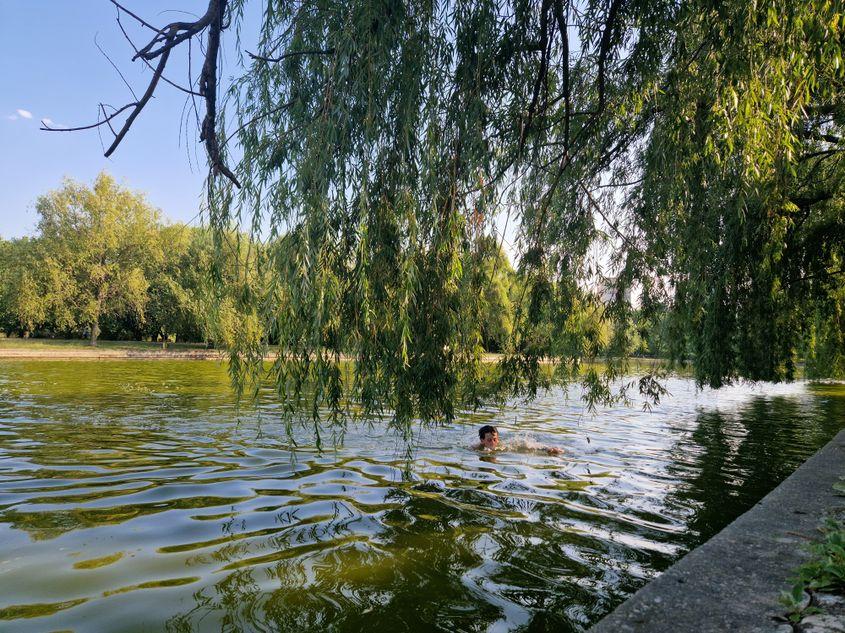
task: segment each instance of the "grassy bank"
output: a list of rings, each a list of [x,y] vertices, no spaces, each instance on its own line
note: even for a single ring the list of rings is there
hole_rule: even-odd
[[[91,346],[88,340],[80,339],[42,339],[0,338],[0,358],[149,358],[184,358],[219,358],[221,354],[220,350],[207,349],[203,343],[168,343],[165,350],[160,342],[99,340],[96,346]]]
[[[168,343],[166,350],[158,342],[99,340],[96,347],[92,347],[87,339],[42,339],[0,338],[0,358],[88,359],[97,358],[178,358],[220,359],[224,354],[223,350],[215,349],[207,349],[203,343]],[[646,358],[630,358],[629,365],[631,373],[637,374],[652,370],[662,365],[664,361],[660,359]],[[484,355],[484,362],[491,363],[497,362],[502,358],[501,354],[489,353]],[[603,369],[603,363],[599,361],[592,365]],[[270,356],[275,352],[275,348],[271,348]],[[585,362],[585,368],[591,364]]]
[[[0,338],[0,349],[42,350],[93,349],[88,339],[45,339],[23,338]],[[159,342],[135,341],[120,341],[98,340],[96,348],[100,348],[108,350],[124,350],[128,351],[149,350],[161,350],[163,345]],[[167,350],[189,350],[206,349],[205,343],[167,343]]]

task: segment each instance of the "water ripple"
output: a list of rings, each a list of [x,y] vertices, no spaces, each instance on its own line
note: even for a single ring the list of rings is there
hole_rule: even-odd
[[[234,409],[223,368],[210,363],[14,363],[0,363],[0,619],[3,631],[166,631],[447,630],[451,631],[582,630],[641,585],[751,506],[845,424],[845,391],[841,387],[781,386],[736,387],[718,392],[700,391],[686,380],[669,381],[671,396],[652,412],[615,407],[587,416],[576,392],[552,392],[527,405],[479,411],[446,428],[418,431],[410,461],[403,444],[378,422],[349,430],[344,446],[320,455],[307,431],[297,433],[295,452],[268,401],[259,413]],[[487,455],[470,449],[477,426],[496,423],[507,450]],[[535,449],[543,445],[561,446],[567,452],[559,458]]]

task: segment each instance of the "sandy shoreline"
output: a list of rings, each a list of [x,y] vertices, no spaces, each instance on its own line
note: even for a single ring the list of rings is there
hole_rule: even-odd
[[[0,342],[0,360],[14,359],[27,360],[203,360],[223,361],[227,359],[227,352],[221,349],[189,348],[184,347],[164,349],[155,346],[133,348],[129,347],[112,347],[115,342],[105,341],[103,347],[91,347],[82,342],[78,344],[66,344],[46,345],[37,342],[31,347],[26,344],[17,343],[13,346],[3,347]],[[487,353],[482,355],[482,363],[498,363],[504,356],[496,353]],[[653,366],[659,362],[652,359],[631,359],[634,365]],[[277,352],[272,350],[265,356],[265,360],[274,360]],[[540,363],[544,365],[552,363],[544,358]],[[342,360],[352,360],[344,354]]]
[[[0,360],[10,359],[31,360],[181,360],[226,360],[227,356],[226,352],[218,349],[176,350],[137,350],[98,348],[38,349],[0,348]],[[499,360],[499,355],[485,355],[482,361],[486,363],[491,363]],[[272,353],[265,356],[265,360],[271,360],[276,357]],[[342,360],[350,360],[344,356]]]
[[[184,350],[180,349],[174,350],[138,350],[97,348],[39,349],[0,348],[0,359],[43,360],[71,360],[75,359],[86,360],[122,359],[145,360],[224,360],[225,354],[220,350]]]

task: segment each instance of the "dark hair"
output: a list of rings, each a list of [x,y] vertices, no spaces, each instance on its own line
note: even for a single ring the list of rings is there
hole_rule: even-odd
[[[497,427],[490,425],[484,425],[478,431],[480,440],[483,440],[485,435],[488,433],[494,433],[498,434]]]

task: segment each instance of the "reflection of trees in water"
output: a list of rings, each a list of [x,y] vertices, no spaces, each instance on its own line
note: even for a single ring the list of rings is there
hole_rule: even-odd
[[[366,475],[380,481],[336,481],[326,468],[360,469],[361,465],[333,463],[325,466],[306,457],[303,466],[309,481],[288,480],[295,485],[268,495],[265,507],[226,495],[226,483],[271,475],[241,475],[238,469],[277,466],[278,453],[262,457],[263,463],[238,462],[256,458],[242,449],[237,433],[224,424],[220,435],[210,437],[210,423],[189,416],[183,423],[157,425],[166,406],[202,408],[203,404],[155,403],[155,413],[134,422],[130,411],[96,423],[76,423],[67,412],[48,422],[5,425],[17,435],[0,437],[0,449],[24,466],[14,475],[34,479],[29,498],[72,505],[114,497],[116,506],[41,510],[34,503],[20,510],[0,508],[0,519],[36,538],[52,538],[71,530],[121,524],[146,514],[223,506],[231,511],[220,514],[185,512],[180,518],[202,513],[206,530],[191,524],[200,538],[157,549],[156,556],[180,556],[204,586],[167,589],[191,605],[167,621],[167,630],[176,633],[205,630],[414,630],[419,629],[484,630],[516,613],[529,631],[572,631],[589,624],[677,557],[678,540],[690,548],[747,508],[829,438],[843,419],[843,398],[813,398],[804,401],[787,398],[755,399],[735,413],[701,413],[692,432],[674,447],[668,480],[686,482],[681,491],[665,500],[637,504],[637,487],[602,490],[593,478],[580,480],[562,470],[543,470],[543,485],[504,474],[495,456],[482,455],[472,469],[454,460],[420,462],[413,473],[399,468]],[[149,502],[145,496],[121,504],[119,498],[164,483],[207,485],[222,496],[193,496]],[[692,534],[686,536],[675,531],[687,517]],[[320,494],[307,494],[312,483],[329,484]],[[220,419],[220,411],[208,410],[209,421]],[[118,480],[126,487],[109,491]]]
[[[672,474],[686,483],[667,503],[678,503],[689,509],[688,529],[683,536],[686,547],[692,548],[713,536],[773,489],[834,435],[845,422],[845,398],[812,398],[805,400],[786,397],[761,397],[754,398],[735,412],[706,411],[697,416],[694,432],[674,446]]]
[[[522,613],[529,631],[575,631],[602,615],[617,591],[631,591],[631,576],[650,563],[654,552],[642,552],[572,525],[585,526],[584,512],[549,501],[425,483],[393,487],[385,498],[385,505],[363,515],[353,506],[332,501],[332,513],[302,518],[295,507],[278,513],[284,530],[265,540],[220,548],[213,555],[229,573],[193,595],[194,608],[170,619],[167,630],[175,632],[225,628],[296,631],[317,630],[330,626],[334,630],[419,630],[423,622],[428,629],[480,631],[514,613]],[[608,531],[621,528],[609,517],[590,516],[589,520],[605,525]]]
[[[335,630],[417,630],[423,621],[431,627],[465,631],[482,630],[501,616],[500,610],[480,597],[477,589],[462,581],[465,570],[478,566],[482,561],[471,545],[481,531],[464,525],[479,521],[465,512],[435,499],[398,493],[406,498],[403,507],[386,507],[378,512],[379,521],[354,511],[344,503],[332,502],[333,513],[307,525],[295,524],[249,551],[224,550],[231,557],[225,569],[232,569],[221,580],[193,594],[194,607],[169,619],[166,630],[176,633],[207,629],[303,631],[319,630],[330,625]]]

